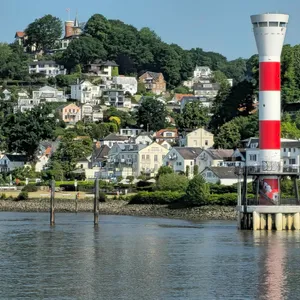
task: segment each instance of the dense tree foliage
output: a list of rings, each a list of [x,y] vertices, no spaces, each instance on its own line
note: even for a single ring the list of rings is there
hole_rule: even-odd
[[[1,128],[2,133],[3,133],[8,150],[12,152],[24,152],[29,159],[33,159],[35,153],[41,140],[47,139],[53,137],[53,133],[55,126],[55,119],[50,115],[51,111],[48,107],[44,106],[34,108],[30,111],[23,113],[19,111],[16,113],[7,115],[3,121]]]
[[[181,114],[176,115],[176,122],[177,128],[181,131],[188,129],[195,129],[201,127],[205,127],[208,125],[209,119],[208,112],[209,114],[209,108],[205,107],[200,103],[196,101],[194,101],[186,104]]]
[[[190,179],[188,186],[186,190],[186,196],[184,199],[186,204],[188,205],[195,206],[199,206],[204,205],[207,201],[209,197],[209,186],[201,175],[196,175],[191,181]]]
[[[33,22],[29,24],[25,31],[28,37],[27,43],[31,46],[35,46],[37,50],[48,50],[53,49],[56,42],[61,37],[62,33],[62,23],[60,19],[49,14],[41,18],[37,19]]]
[[[167,114],[165,104],[158,100],[154,98],[150,97],[145,97],[142,101],[137,113],[137,122],[138,126],[142,126],[145,130],[147,129],[155,131],[159,130],[165,127]]]
[[[168,174],[160,175],[157,181],[157,188],[158,190],[167,191],[185,191],[188,185],[188,184],[189,181],[187,177],[183,175],[179,175],[178,173],[170,173]]]

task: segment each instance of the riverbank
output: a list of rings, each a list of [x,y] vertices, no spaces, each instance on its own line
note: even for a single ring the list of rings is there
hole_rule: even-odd
[[[100,203],[99,208],[100,215],[119,215],[142,216],[153,217],[174,218],[197,221],[200,220],[236,220],[236,213],[234,207],[220,206],[209,206],[179,209],[171,209],[164,205],[128,205],[128,202],[121,200],[112,200],[104,203]],[[0,211],[31,212],[49,212],[49,199],[32,199],[25,201],[0,200]],[[75,212],[75,200],[57,199],[55,205],[57,212]],[[93,212],[93,200],[88,199],[78,200],[78,212]]]

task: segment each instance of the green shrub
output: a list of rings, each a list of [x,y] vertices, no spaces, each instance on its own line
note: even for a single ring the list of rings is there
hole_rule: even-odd
[[[187,177],[183,175],[180,175],[176,173],[171,173],[169,174],[164,174],[159,177],[157,181],[157,189],[163,191],[185,191],[188,185],[189,181]]]
[[[168,204],[173,203],[180,200],[184,195],[184,194],[185,193],[176,191],[177,192],[165,191],[157,191],[153,192],[140,192],[135,195],[131,197],[129,204]]]
[[[236,193],[237,191],[237,185],[233,185],[229,186],[218,184],[209,184],[210,192],[212,194],[221,194],[232,193]]]
[[[37,192],[38,190],[37,186],[33,184],[27,184],[29,185],[25,185],[22,189],[22,191],[27,192]]]
[[[106,202],[107,198],[106,194],[103,192],[99,192],[99,202]]]
[[[205,205],[207,202],[209,198],[209,186],[201,175],[196,175],[189,183],[186,192],[186,196],[184,197],[184,201],[186,205],[191,206],[198,206]]]
[[[20,191],[22,192],[18,195],[17,200],[19,201],[24,200],[28,200],[29,196],[28,197],[28,192],[26,191]]]
[[[3,200],[7,199],[7,197],[5,193],[3,193],[0,195],[0,199]]]

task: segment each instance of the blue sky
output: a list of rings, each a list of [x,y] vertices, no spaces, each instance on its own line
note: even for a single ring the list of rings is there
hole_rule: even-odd
[[[83,0],[1,0],[0,21],[0,42],[13,42],[15,31],[22,31],[29,23],[42,16],[49,13],[65,20],[67,16],[66,8],[71,8],[71,18],[73,19],[77,9],[80,21],[87,21],[89,17],[95,13],[100,13],[110,19],[119,19],[138,28],[149,27],[155,31],[165,41],[169,43],[176,43],[187,50],[193,47],[199,47],[205,50],[218,52],[230,59],[241,57],[247,58],[256,53],[256,49],[249,16],[253,14],[269,12],[278,12],[290,14],[290,21],[287,34],[286,42],[293,45],[300,43],[300,36],[298,28],[300,28],[300,1],[296,0],[191,0]]]

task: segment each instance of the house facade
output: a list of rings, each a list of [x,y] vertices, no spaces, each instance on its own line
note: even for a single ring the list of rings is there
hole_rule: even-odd
[[[81,120],[81,108],[76,105],[72,103],[73,104],[65,105],[67,106],[62,106],[58,108],[58,112],[62,120],[66,123],[75,124],[79,121]]]
[[[117,64],[113,61],[107,61],[95,60],[95,61],[86,65],[85,69],[85,73],[92,75],[100,76],[101,77],[105,80],[110,80],[112,77],[114,68],[118,68],[118,64]]]
[[[88,104],[95,105],[100,104],[100,100],[101,94],[100,87],[92,84],[91,82],[87,80],[82,80],[84,81],[79,82],[76,84],[71,85],[71,98],[80,101],[80,103],[84,104]]]
[[[204,107],[211,108],[213,101],[210,99],[206,97],[200,96],[184,96],[181,101],[180,104],[180,110],[182,113],[184,109],[187,104],[190,103],[196,102],[203,106]]]
[[[188,178],[192,178],[194,174],[194,166],[196,165],[196,161],[197,157],[201,154],[202,150],[201,148],[185,147],[174,147],[169,150],[163,161],[163,165],[168,166],[169,166],[175,171],[173,172],[188,174]]]
[[[169,151],[168,149],[155,142],[153,142],[153,143],[140,150],[138,154],[138,171],[137,176],[141,174],[143,174],[151,176],[151,177],[156,175],[159,168],[163,165],[163,161],[165,157]]]
[[[207,183],[216,184],[226,185],[230,186],[237,183],[238,181],[238,177],[235,173],[235,168],[233,167],[206,167],[201,173],[202,177],[204,178]]]
[[[155,140],[155,141],[159,142],[166,141],[170,143],[175,143],[178,139],[178,130],[175,128],[168,128],[166,129],[162,129],[156,132],[153,136]]]
[[[139,82],[144,83],[146,90],[158,95],[162,94],[166,92],[166,82],[162,73],[159,73],[147,71],[139,77]]]
[[[60,65],[54,61],[34,61],[29,64],[29,74],[44,74],[46,78],[50,77],[54,77],[61,74],[61,75],[65,75],[66,73],[66,68],[65,70],[64,66]]]
[[[213,74],[212,73],[211,69],[207,66],[196,66],[194,70],[193,77],[193,78],[197,79],[195,78],[211,78]]]
[[[103,95],[102,95],[105,102],[108,106],[118,107],[120,108],[125,107],[130,108],[131,106],[131,102],[130,98],[129,101],[125,98],[125,94],[124,90],[120,89],[107,89],[103,91]]]
[[[51,103],[54,102],[66,102],[67,100],[65,96],[63,91],[60,91],[55,88],[48,86],[44,86],[37,91],[33,91],[33,99],[38,99],[47,102]]]
[[[27,161],[26,156],[22,155],[12,154],[5,154],[0,156],[0,172],[3,173],[9,172],[15,170],[15,169],[24,167]]]
[[[215,99],[216,95],[217,96],[219,89],[220,91],[220,87],[219,83],[196,83],[193,87],[195,97],[196,96],[205,97],[209,99]]]
[[[114,144],[124,144],[129,142],[129,137],[120,135],[119,134],[111,133],[103,139],[102,144],[108,146],[110,148],[112,148]]]
[[[125,93],[130,93],[130,95],[134,95],[137,93],[138,87],[137,79],[135,77],[119,76],[115,76],[117,77],[113,77],[113,84],[117,85],[121,85],[124,92]]]
[[[180,146],[193,147],[200,147],[203,149],[207,149],[213,147],[214,143],[214,136],[212,133],[208,131],[203,128],[199,128],[189,133],[188,133],[181,138],[180,141]]]
[[[142,129],[136,128],[121,128],[120,131],[120,135],[126,136],[129,137],[135,137],[139,135],[141,133]]]
[[[196,159],[196,163],[199,167],[199,172],[201,172],[208,167],[233,167],[244,166],[245,164],[245,158],[243,154],[241,153],[239,149],[234,150],[228,149],[206,149],[201,152],[201,153]]]

